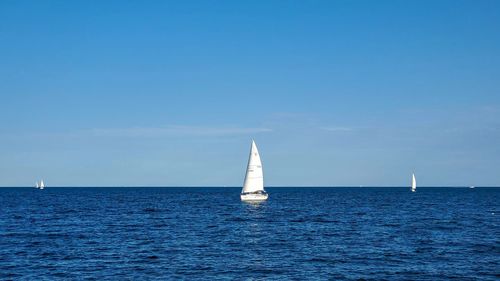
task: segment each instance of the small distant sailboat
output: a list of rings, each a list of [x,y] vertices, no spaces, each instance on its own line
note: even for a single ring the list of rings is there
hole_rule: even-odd
[[[38,189],[44,189],[45,187],[45,183],[44,185],[43,180],[41,180],[40,183],[36,182],[35,183],[35,188]]]
[[[411,190],[412,192],[416,192],[416,180],[414,172],[412,175],[412,179]]]
[[[268,193],[264,190],[263,173],[262,165],[259,153],[256,145],[254,140],[252,140],[251,148],[247,168],[244,183],[241,193],[240,197],[242,201],[262,201],[268,199]]]
[[[476,187],[472,185],[473,186],[468,187],[471,189],[474,189]]]
[[[35,189],[39,189],[43,190],[45,187],[43,180],[41,180],[40,183],[37,181],[35,183]]]

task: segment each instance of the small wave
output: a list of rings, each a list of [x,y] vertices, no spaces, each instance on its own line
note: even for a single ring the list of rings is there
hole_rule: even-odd
[[[336,220],[332,220],[321,218],[316,219],[312,220],[312,222],[323,223],[337,223],[340,221]]]
[[[17,273],[11,272],[9,272],[5,274],[0,274],[0,279],[5,280],[16,280],[17,278],[21,278],[23,275]]]
[[[331,261],[330,259],[318,257],[313,257],[315,258],[312,258],[306,261],[313,262],[326,263],[330,263]]]
[[[382,225],[382,226],[391,227],[399,227],[402,225],[398,223],[385,223],[383,224]]]
[[[248,220],[238,217],[234,217],[226,219],[226,221],[239,222],[247,221]]]
[[[67,214],[78,213],[78,211],[74,209],[65,209],[67,210],[58,211],[57,213],[61,215],[62,214]]]
[[[500,247],[495,245],[489,244],[475,244],[473,245],[472,246],[472,250],[473,252],[482,254],[485,253],[491,253],[500,252]]]
[[[198,265],[194,267],[194,270],[201,271],[206,271],[213,270],[214,268],[210,266]]]
[[[419,247],[415,249],[415,253],[427,253],[432,252],[436,249],[433,247]]]

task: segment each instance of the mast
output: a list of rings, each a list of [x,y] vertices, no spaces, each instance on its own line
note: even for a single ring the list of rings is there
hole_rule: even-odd
[[[263,176],[262,164],[258,150],[254,140],[252,140],[248,163],[244,183],[242,190],[242,193],[246,193],[260,191],[264,191]]]

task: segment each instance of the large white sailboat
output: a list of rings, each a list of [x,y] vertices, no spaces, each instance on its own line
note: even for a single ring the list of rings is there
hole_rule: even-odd
[[[412,179],[411,190],[412,192],[416,192],[416,180],[414,172],[412,175]]]
[[[43,180],[41,180],[40,184],[39,189],[42,189],[43,190],[45,186]]]
[[[249,158],[246,173],[244,182],[240,197],[242,201],[262,201],[268,199],[268,193],[266,193],[264,189],[262,164],[258,150],[254,140],[252,141]]]

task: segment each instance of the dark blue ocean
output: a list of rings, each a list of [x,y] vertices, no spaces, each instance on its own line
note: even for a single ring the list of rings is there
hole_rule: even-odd
[[[410,193],[408,188],[268,188],[270,200],[259,204],[242,203],[239,198],[240,188],[48,188],[42,191],[31,188],[0,188],[0,280],[165,280],[169,279],[204,280],[463,280],[500,280],[500,188],[419,188],[416,193]]]

